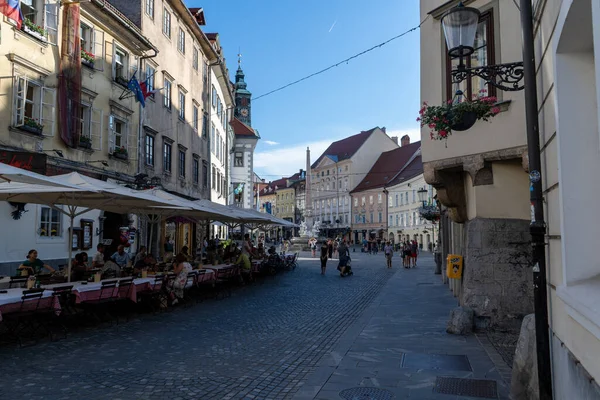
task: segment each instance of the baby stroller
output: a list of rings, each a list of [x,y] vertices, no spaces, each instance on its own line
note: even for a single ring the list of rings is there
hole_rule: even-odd
[[[340,261],[338,266],[337,268],[339,272],[340,270],[340,276],[343,277],[354,275],[353,274],[351,266],[351,259],[348,255],[348,257],[340,257]]]

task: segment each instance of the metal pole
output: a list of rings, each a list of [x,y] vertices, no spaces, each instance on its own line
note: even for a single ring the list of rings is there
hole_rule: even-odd
[[[534,299],[536,336],[539,394],[539,399],[552,399],[552,376],[550,352],[547,294],[545,240],[546,225],[544,219],[539,130],[536,73],[534,45],[533,20],[531,0],[521,0],[520,3],[523,38],[523,51],[526,115],[527,135],[530,181],[531,220],[530,229],[532,240]]]

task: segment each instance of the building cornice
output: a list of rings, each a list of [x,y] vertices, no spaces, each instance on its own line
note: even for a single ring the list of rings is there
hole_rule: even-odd
[[[44,77],[44,78],[48,76],[52,73],[51,71],[39,66],[33,62],[14,53],[8,53],[7,55],[10,61],[14,63],[19,64],[32,70],[38,73]]]

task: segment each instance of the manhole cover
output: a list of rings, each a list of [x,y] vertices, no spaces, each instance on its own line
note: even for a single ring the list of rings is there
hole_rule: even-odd
[[[492,380],[482,380],[458,378],[446,377],[437,377],[434,389],[433,391],[438,393],[484,398],[497,399],[497,382]]]
[[[468,358],[464,355],[427,354],[415,353],[405,353],[402,358],[401,367],[407,368],[437,370],[462,371],[472,371]]]
[[[349,400],[390,400],[394,399],[394,394],[390,391],[383,389],[376,388],[370,387],[357,387],[343,390],[338,394],[344,399]]]

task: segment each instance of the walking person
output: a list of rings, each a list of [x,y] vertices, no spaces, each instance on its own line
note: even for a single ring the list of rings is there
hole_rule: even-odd
[[[419,250],[417,241],[415,240],[414,239],[411,245],[411,257],[413,265],[412,264],[413,268],[417,266],[417,259]]]
[[[323,242],[320,252],[321,270],[321,275],[325,275],[326,270],[326,266],[328,258],[328,247],[327,242]]]
[[[347,269],[348,263],[350,259],[349,249],[346,243],[346,240],[344,239],[338,248],[339,254],[339,264],[338,269],[340,272],[340,277],[344,277]]]
[[[392,268],[393,248],[391,242],[387,242],[387,243],[384,248],[384,252],[386,260],[387,268]]]
[[[405,242],[403,246],[403,263],[405,268],[410,268],[411,258],[411,250],[409,242]]]
[[[327,241],[328,251],[328,256],[330,259],[333,258],[333,243],[332,239],[328,239]]]

